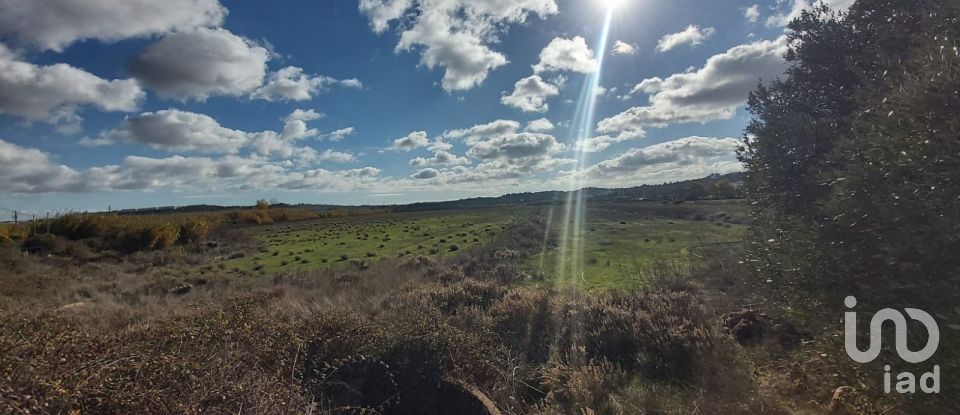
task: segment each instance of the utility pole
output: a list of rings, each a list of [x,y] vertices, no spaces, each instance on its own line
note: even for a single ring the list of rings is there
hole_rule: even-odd
[[[51,212],[47,211],[46,216],[46,234],[50,235],[50,213]]]
[[[13,211],[14,215],[14,221],[15,225],[18,224],[18,212],[15,210]]]

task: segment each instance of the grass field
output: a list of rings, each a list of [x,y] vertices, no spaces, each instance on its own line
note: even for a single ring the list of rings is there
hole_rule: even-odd
[[[557,220],[552,225],[548,239],[552,242],[544,252],[527,261],[531,270],[542,275],[545,283],[555,285],[571,284],[587,289],[629,288],[644,285],[642,277],[656,262],[674,263],[681,266],[687,263],[698,246],[739,241],[743,239],[745,226],[732,223],[678,219],[630,217],[623,220],[597,215],[587,219],[582,236],[568,245],[561,242],[562,226]],[[578,275],[561,275],[560,269],[570,269],[571,254],[570,246],[576,245],[577,240],[582,246],[582,273]]]
[[[243,272],[266,274],[282,271],[303,271],[321,268],[366,267],[384,258],[412,255],[443,255],[471,247],[502,231],[504,226],[516,218],[512,210],[504,211],[485,210],[481,211],[453,212],[442,215],[418,213],[374,216],[284,224],[245,229],[258,247],[258,252],[222,262],[224,269]]]

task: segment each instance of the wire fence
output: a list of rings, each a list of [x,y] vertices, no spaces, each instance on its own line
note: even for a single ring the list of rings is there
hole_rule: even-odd
[[[55,219],[61,216],[71,214],[89,212],[84,210],[68,209],[49,210],[39,211],[20,209],[12,209],[0,206],[0,223],[20,223],[29,222],[35,220],[42,220]]]

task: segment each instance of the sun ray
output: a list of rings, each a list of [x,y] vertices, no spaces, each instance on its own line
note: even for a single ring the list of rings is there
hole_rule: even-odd
[[[586,215],[586,201],[583,192],[583,183],[579,174],[573,174],[571,181],[572,192],[568,192],[564,205],[561,234],[559,240],[556,273],[556,277],[560,282],[568,283],[583,277],[583,233]],[[580,143],[590,138],[592,134],[601,75],[607,47],[614,8],[612,3],[608,3],[601,34],[596,47],[596,69],[587,75],[580,94],[575,114],[571,140],[576,152],[575,173],[587,165],[586,153]]]

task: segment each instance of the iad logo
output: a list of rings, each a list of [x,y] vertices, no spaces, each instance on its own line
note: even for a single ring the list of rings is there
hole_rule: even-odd
[[[907,345],[907,320],[903,313],[893,309],[887,308],[876,313],[871,320],[870,327],[869,348],[865,351],[860,351],[856,343],[857,329],[857,319],[856,312],[851,311],[845,312],[844,321],[845,349],[850,358],[859,363],[866,363],[871,362],[879,356],[881,347],[883,322],[892,321],[895,328],[895,344],[897,352],[901,359],[909,363],[920,363],[929,359],[936,352],[939,342],[939,328],[932,316],[922,310],[910,308],[904,310],[909,317],[922,323],[928,332],[927,344],[920,350],[915,352],[910,350]],[[932,372],[922,374],[919,380],[919,388],[926,393],[940,393],[940,366],[935,365]],[[897,375],[896,392],[901,393],[915,393],[918,381],[915,375],[909,372],[904,372]],[[884,393],[890,393],[891,387],[890,365],[886,365],[884,376]],[[852,296],[847,296],[843,304],[849,309],[853,309],[857,304],[856,298]]]

